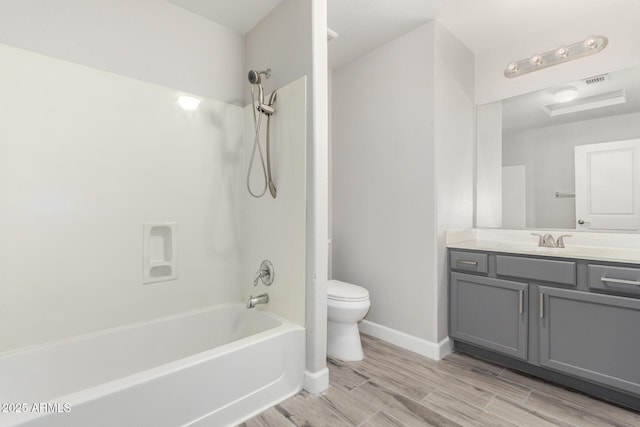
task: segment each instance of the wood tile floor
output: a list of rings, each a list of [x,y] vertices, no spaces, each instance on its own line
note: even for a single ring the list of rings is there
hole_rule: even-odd
[[[363,334],[362,339],[366,358],[359,362],[343,362],[329,359],[330,389],[322,395],[310,395],[304,391],[248,420],[241,427],[346,426],[534,426],[640,426],[640,414],[624,409],[481,360],[455,353],[437,362]]]

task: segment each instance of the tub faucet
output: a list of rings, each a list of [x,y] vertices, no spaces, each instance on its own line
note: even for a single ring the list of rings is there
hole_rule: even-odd
[[[259,269],[255,276],[253,283],[254,288],[258,283],[261,279],[266,286],[270,286],[273,282],[274,278],[274,271],[272,263],[268,260],[264,260],[261,264]]]
[[[247,303],[247,308],[254,308],[256,305],[261,304],[266,304],[269,302],[269,298],[268,294],[264,293],[266,294],[262,294],[255,297],[251,295],[250,296]]]
[[[257,286],[259,280],[263,278],[263,277],[267,277],[269,276],[269,272],[267,270],[263,270],[261,269],[256,273],[255,278],[253,282],[253,287]]]

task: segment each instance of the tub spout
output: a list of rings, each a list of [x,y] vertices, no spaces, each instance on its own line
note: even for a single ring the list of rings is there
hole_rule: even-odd
[[[251,295],[250,296],[247,303],[247,308],[254,308],[256,305],[261,304],[266,304],[269,302],[269,298],[268,294],[264,293],[266,294],[262,294],[255,297]]]

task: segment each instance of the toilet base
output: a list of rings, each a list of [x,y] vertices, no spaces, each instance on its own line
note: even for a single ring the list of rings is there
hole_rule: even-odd
[[[364,357],[359,332],[358,325],[356,322],[350,323],[341,323],[328,321],[327,328],[327,355],[332,358],[345,361],[361,361]]]

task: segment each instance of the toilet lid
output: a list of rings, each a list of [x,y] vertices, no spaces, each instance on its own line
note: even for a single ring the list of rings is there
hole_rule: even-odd
[[[332,300],[341,301],[365,301],[369,299],[369,294],[367,290],[359,286],[336,280],[328,280],[328,298]]]

